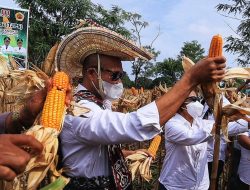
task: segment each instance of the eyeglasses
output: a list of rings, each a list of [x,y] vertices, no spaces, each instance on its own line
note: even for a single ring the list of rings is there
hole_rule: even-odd
[[[110,70],[101,68],[101,70],[106,72],[110,73],[110,78],[112,81],[116,81],[123,78],[124,76],[124,72],[122,72],[118,71],[114,72]]]
[[[113,81],[118,81],[118,80],[123,78],[125,74],[125,72],[121,71],[123,72],[117,71],[115,72],[108,69],[101,68],[101,72],[102,71],[110,73],[110,79]],[[91,67],[96,69],[98,68],[96,67]]]

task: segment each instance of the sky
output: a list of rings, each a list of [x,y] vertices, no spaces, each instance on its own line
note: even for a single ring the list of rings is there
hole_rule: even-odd
[[[211,38],[216,34],[221,34],[224,38],[231,35],[236,36],[235,31],[239,23],[238,21],[221,15],[222,14],[227,14],[223,12],[219,13],[216,10],[215,6],[221,3],[230,3],[230,0],[142,0],[92,0],[92,2],[100,4],[105,8],[110,9],[113,5],[117,5],[127,11],[137,13],[141,15],[143,20],[147,21],[150,25],[142,31],[142,44],[147,45],[151,43],[157,34],[160,27],[160,35],[153,44],[153,47],[157,50],[161,52],[156,61],[163,61],[164,59],[169,57],[174,58],[178,55],[184,42],[190,42],[193,40],[197,40],[205,50],[207,54]],[[235,62],[236,56],[225,52],[224,55],[227,59],[227,65],[231,67],[236,67],[237,63]],[[1,0],[0,5],[14,7],[18,7],[13,0]],[[130,74],[131,74],[131,63],[123,63],[124,70]]]

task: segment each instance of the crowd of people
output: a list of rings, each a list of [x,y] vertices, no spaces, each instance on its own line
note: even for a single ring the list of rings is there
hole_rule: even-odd
[[[148,60],[153,57],[150,53],[112,31],[103,27],[92,26],[78,29],[64,38],[60,44],[55,57],[55,63],[57,68],[67,73],[71,78],[78,77],[82,78],[73,94],[74,100],[78,106],[87,108],[91,111],[73,115],[66,115],[63,128],[60,134],[60,148],[62,165],[65,169],[63,175],[71,179],[64,190],[91,190],[132,189],[132,183],[131,176],[124,158],[124,154],[128,155],[134,152],[121,150],[120,144],[149,140],[164,131],[166,154],[159,179],[159,189],[177,190],[182,189],[191,189],[204,190],[209,188],[209,174],[213,153],[214,135],[215,131],[214,118],[206,103],[202,104],[197,96],[196,88],[197,84],[221,81],[225,75],[226,59],[222,56],[202,59],[188,71],[181,78],[165,95],[134,112],[126,113],[112,112],[111,107],[112,101],[119,98],[123,91],[122,78],[123,74],[122,61],[138,58]],[[0,178],[6,180],[12,180],[19,174],[24,171],[26,165],[32,156],[39,154],[42,149],[42,144],[32,137],[17,133],[29,128],[42,108],[49,84],[46,89],[37,92],[26,103],[20,112],[3,113],[0,118]],[[228,125],[229,135],[238,135],[242,151],[239,170],[239,179],[243,189],[248,189],[249,182],[249,151],[250,147],[249,132],[249,123],[243,120],[239,120]],[[220,160],[222,164],[217,173],[221,173],[225,159],[226,142],[222,135],[221,140]],[[229,103],[224,96],[224,104]],[[67,103],[71,95],[67,95]],[[29,152],[25,151],[28,146]]]

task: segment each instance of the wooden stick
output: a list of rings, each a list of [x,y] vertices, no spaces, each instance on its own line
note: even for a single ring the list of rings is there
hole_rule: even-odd
[[[218,176],[217,176],[219,160],[220,144],[220,133],[222,118],[222,96],[221,98],[218,106],[217,115],[215,115],[215,138],[214,149],[213,158],[212,171],[211,175],[210,190],[216,190],[217,188],[217,177],[220,177]]]

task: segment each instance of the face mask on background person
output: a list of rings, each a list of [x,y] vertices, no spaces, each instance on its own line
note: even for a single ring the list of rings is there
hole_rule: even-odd
[[[200,117],[202,114],[204,106],[199,102],[197,101],[193,102],[191,102],[186,105],[187,109],[187,111],[193,118]]]

